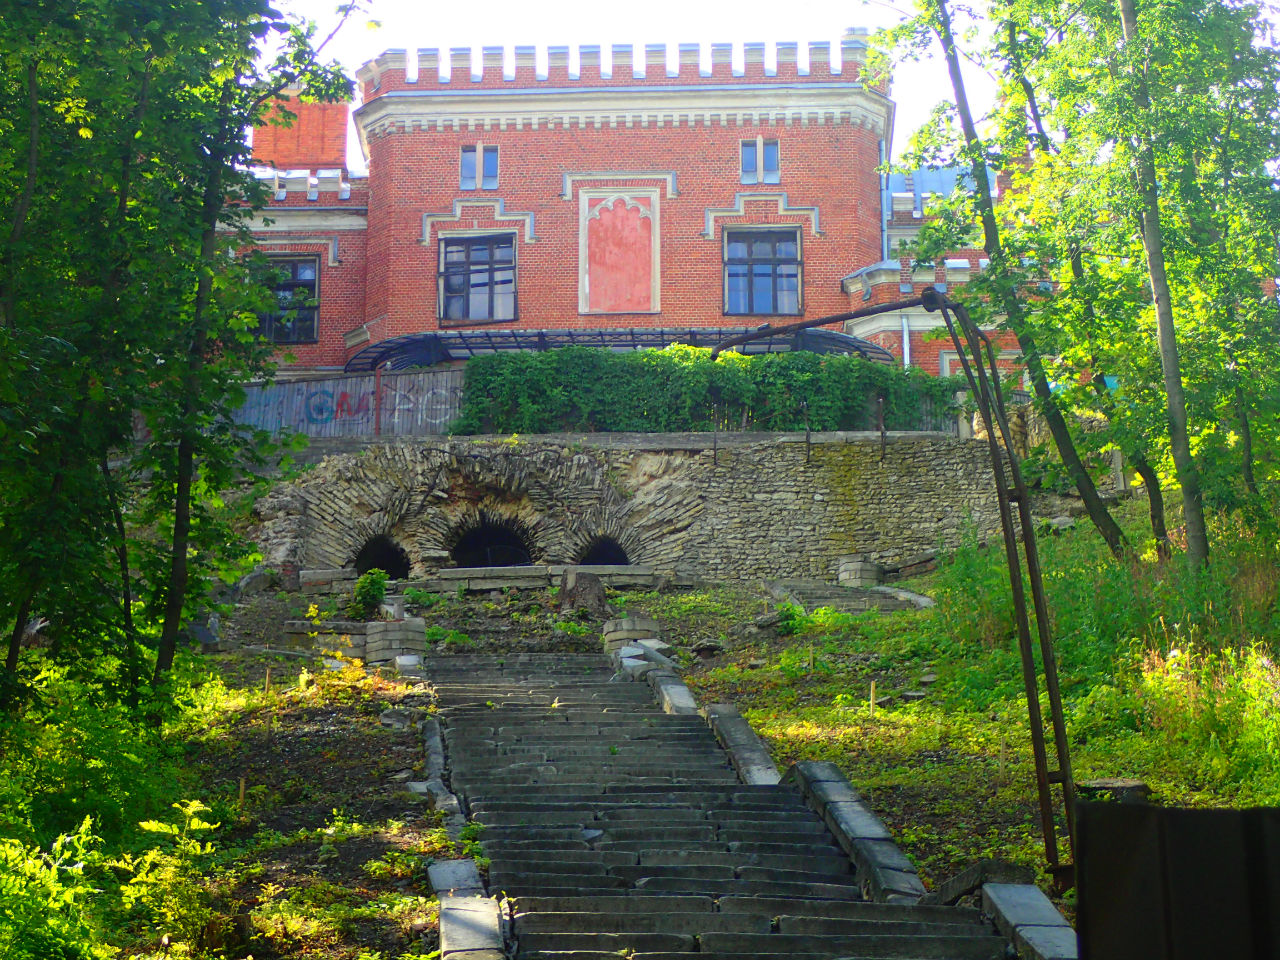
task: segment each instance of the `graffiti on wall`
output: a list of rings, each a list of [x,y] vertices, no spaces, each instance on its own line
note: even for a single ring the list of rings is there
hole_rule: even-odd
[[[251,388],[237,418],[239,422],[272,432],[293,431],[316,437],[351,435],[439,435],[458,416],[462,392],[462,371],[449,370],[390,375],[379,378],[371,375],[276,384]]]

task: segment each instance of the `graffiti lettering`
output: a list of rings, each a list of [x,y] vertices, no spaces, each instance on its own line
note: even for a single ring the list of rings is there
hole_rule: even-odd
[[[377,387],[373,377],[275,384],[248,390],[245,404],[236,419],[270,431],[293,430],[320,435],[373,433],[379,419],[382,434],[407,436],[437,434],[458,415],[462,393],[462,371],[432,372],[383,376],[380,417],[378,409]]]

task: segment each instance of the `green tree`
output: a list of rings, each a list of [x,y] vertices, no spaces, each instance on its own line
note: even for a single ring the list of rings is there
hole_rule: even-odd
[[[206,568],[215,557],[200,495],[214,495],[255,448],[228,418],[244,377],[264,371],[267,347],[251,334],[254,310],[267,304],[260,261],[236,253],[245,245],[244,223],[261,198],[245,164],[244,129],[259,122],[274,94],[296,83],[314,97],[344,97],[351,87],[336,66],[320,66],[312,28],[286,20],[261,0],[223,0],[195,5],[99,0],[43,0],[8,6],[0,20],[0,225],[0,524],[0,611],[8,636],[3,696],[10,701],[17,685],[22,635],[33,615],[49,618],[55,651],[119,655],[135,693],[142,669],[131,600],[150,599],[145,616],[163,621],[161,671],[170,663],[183,609],[200,590],[188,574],[191,558]],[[133,457],[136,413],[150,431]]]

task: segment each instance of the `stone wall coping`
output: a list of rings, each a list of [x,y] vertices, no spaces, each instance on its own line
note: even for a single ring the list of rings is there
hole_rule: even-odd
[[[991,916],[1000,932],[1013,940],[1020,957],[1024,960],[1079,960],[1078,938],[1074,930],[1043,892],[1036,885],[1015,883],[987,883],[982,885],[982,902],[984,912]]]
[[[717,739],[729,754],[731,762],[744,783],[754,785],[773,785],[781,782],[781,775],[759,737],[733,704],[711,704],[699,711],[711,727]]]
[[[881,902],[916,903],[926,892],[914,867],[893,841],[887,828],[860,796],[840,770],[832,763],[807,761],[791,765],[782,781],[796,784],[811,807],[822,817],[842,848],[854,863],[869,898]]]

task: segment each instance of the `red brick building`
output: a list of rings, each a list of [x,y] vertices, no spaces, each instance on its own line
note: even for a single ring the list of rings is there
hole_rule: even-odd
[[[665,46],[611,48],[604,62],[600,48],[550,48],[542,70],[534,48],[453,50],[445,64],[436,50],[388,51],[358,71],[360,105],[353,116],[369,174],[352,177],[345,168],[346,105],[289,105],[298,117],[292,126],[256,129],[254,153],[274,191],[256,237],[288,277],[280,291],[317,306],[264,319],[264,332],[290,349],[298,372],[340,369],[374,344],[406,335],[455,331],[627,330],[747,327],[825,316],[910,295],[927,284],[961,282],[981,266],[974,253],[917,275],[888,252],[919,223],[920,184],[878,173],[893,133],[894,105],[885,86],[864,81],[865,42],[852,33],[842,43],[834,66],[828,44],[776,44],[776,64],[766,65],[764,44],[747,44],[736,70],[730,45],[681,45],[676,69],[668,67]],[[937,321],[919,311],[852,325],[848,330],[933,373],[950,368],[946,352],[922,337]]]

